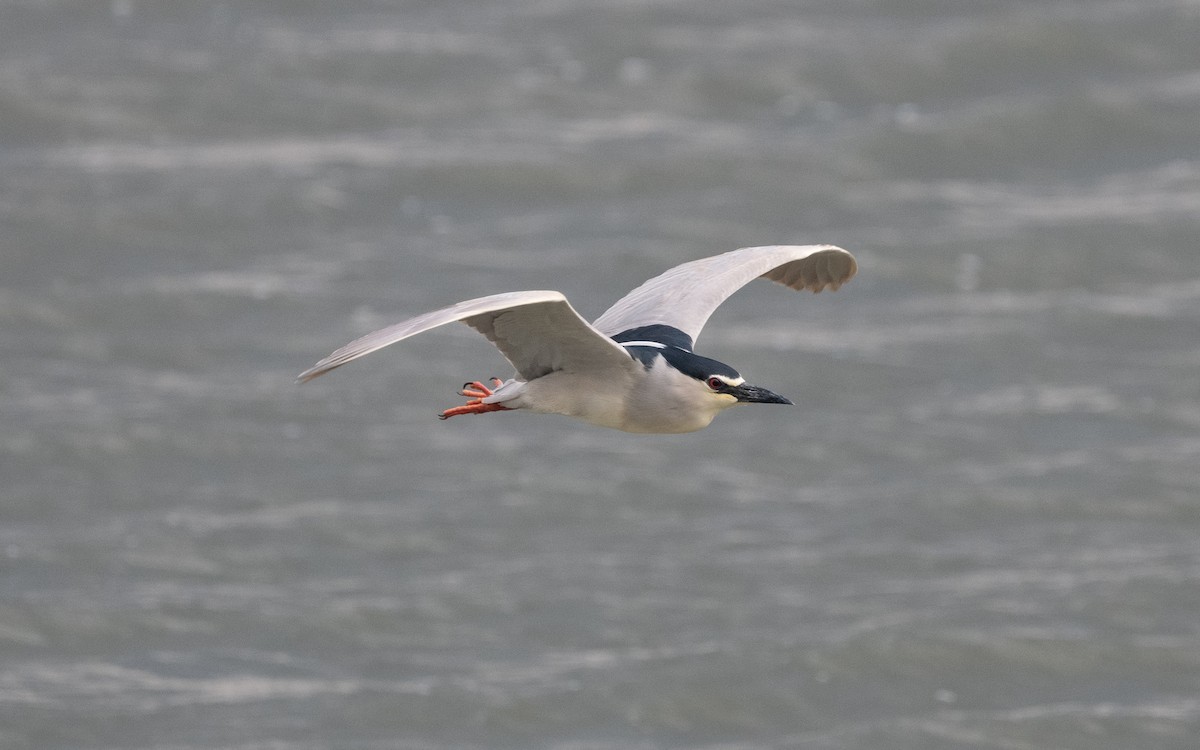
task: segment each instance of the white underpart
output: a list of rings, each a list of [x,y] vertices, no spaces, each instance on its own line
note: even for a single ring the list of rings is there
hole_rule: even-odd
[[[623,422],[619,429],[631,432],[656,433],[679,433],[695,431],[708,425],[719,412],[735,404],[737,400],[731,395],[713,392],[706,384],[675,369],[663,357],[657,357],[650,369],[641,369],[636,386],[628,392]]]

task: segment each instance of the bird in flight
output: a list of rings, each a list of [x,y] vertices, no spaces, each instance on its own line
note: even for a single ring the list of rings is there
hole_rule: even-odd
[[[589,325],[558,291],[524,291],[503,293],[461,302],[372,332],[338,349],[298,376],[303,383],[388,345],[451,322],[462,321],[492,342],[517,371],[512,379],[465,383],[459,394],[469,399],[466,404],[445,410],[439,417],[517,410],[568,415],[593,424],[634,433],[685,433],[705,428],[719,412],[738,403],[792,403],[788,399],[747,382],[733,367],[693,352],[695,340],[713,311],[729,296],[755,278],[764,278],[797,290],[836,290],[855,275],[858,264],[849,252],[831,245],[749,247],[679,265],[635,288]]]

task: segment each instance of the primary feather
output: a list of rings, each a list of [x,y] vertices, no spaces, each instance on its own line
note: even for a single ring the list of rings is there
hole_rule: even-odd
[[[465,301],[418,316],[368,334],[338,349],[298,376],[299,382],[306,382],[372,352],[447,323],[462,321],[487,337],[513,365],[519,375],[527,381],[555,370],[629,361],[629,357],[620,346],[594,329],[573,309],[560,292],[544,290],[503,293]]]
[[[832,245],[770,246],[745,248],[679,265],[647,281],[627,294],[592,323],[602,333],[612,336],[631,329],[652,325],[667,325],[682,331],[695,340],[712,313],[724,300],[753,279],[760,277],[775,281],[795,290],[821,291],[827,287],[836,290],[856,274],[857,265],[851,253]]]

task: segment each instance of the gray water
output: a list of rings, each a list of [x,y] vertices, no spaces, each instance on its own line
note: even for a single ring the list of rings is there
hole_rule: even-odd
[[[0,749],[239,750],[557,748],[1142,750],[1197,747],[1200,735],[1200,5],[1191,0],[584,2],[545,0],[299,3],[22,1],[0,6]],[[509,373],[499,354],[463,325],[427,333],[300,388],[294,375],[363,332],[460,299],[516,289],[560,289],[590,318],[639,282],[677,263],[751,244],[834,242],[857,254],[861,274],[841,291],[813,296],[755,282],[714,315],[698,346],[800,406],[735,408],[691,436],[631,436],[556,417],[506,413],[436,421],[464,380]]]

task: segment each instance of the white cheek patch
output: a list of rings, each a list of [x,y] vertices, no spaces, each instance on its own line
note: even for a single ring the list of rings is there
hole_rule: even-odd
[[[732,379],[721,375],[714,375],[710,376],[717,379],[718,379],[727,385],[733,387],[739,386],[745,383],[745,379],[741,377],[733,378]]]

